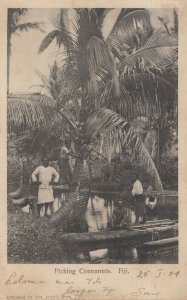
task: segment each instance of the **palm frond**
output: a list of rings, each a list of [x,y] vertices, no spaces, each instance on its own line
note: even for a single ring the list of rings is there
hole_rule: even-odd
[[[36,73],[40,79],[42,83],[41,87],[44,88],[45,94],[46,95],[50,98],[53,99],[55,98],[54,95],[53,83],[54,84],[50,79],[50,75],[49,77],[46,76],[38,70],[36,68],[35,70]]]
[[[69,56],[72,55],[77,48],[77,45],[76,38],[69,32],[68,31],[65,24],[66,23],[64,19],[67,17],[66,14],[65,9],[61,9],[58,17],[57,28],[46,35],[46,36],[43,40],[39,48],[39,53],[43,52],[51,43],[55,38],[56,40],[56,44],[57,44],[59,48],[63,45],[66,51]]]
[[[38,76],[41,80],[45,87],[48,87],[46,88],[50,89],[50,86],[48,78],[37,69],[35,69],[35,71]]]
[[[96,81],[96,73],[99,67],[103,66],[110,71],[111,75],[112,75],[112,79],[115,85],[116,91],[116,93],[119,93],[119,87],[118,74],[116,66],[114,60],[111,55],[107,48],[106,44],[100,39],[97,37],[91,37],[88,43],[87,44],[86,51],[86,55],[88,67],[90,74],[91,80]]]
[[[118,130],[128,126],[128,122],[127,122],[119,115],[113,111],[108,109],[103,108],[103,109],[96,110],[94,114],[88,118],[86,125],[86,132],[88,137],[95,138],[97,135],[102,133],[106,135],[113,131],[114,130]]]
[[[20,16],[21,16],[25,15],[28,10],[27,8],[22,8],[16,9],[18,8],[14,9],[10,9],[14,12],[15,12]]]
[[[27,128],[34,128],[32,127],[38,128],[43,125],[47,126],[47,121],[51,119],[52,108],[54,105],[51,100],[47,97],[39,96],[33,95],[35,96],[28,95],[22,96],[24,95],[21,95],[17,96],[9,96],[8,99],[8,114],[9,128],[21,128],[19,129],[24,130]]]
[[[30,23],[27,23],[19,24],[15,26],[13,31],[12,32],[12,33],[18,31],[23,32],[21,31],[26,31],[26,32],[30,30],[30,29],[35,30],[39,30],[44,33],[45,32],[41,27],[41,23],[37,22],[33,23],[28,22]]]
[[[123,99],[118,102],[123,101],[124,105],[121,109],[121,114],[126,117],[131,116],[132,118],[140,116],[145,116],[149,117],[158,116],[164,115],[166,112],[173,113],[175,112],[176,103],[177,95],[177,87],[169,81],[160,75],[156,75],[152,73],[144,72],[137,72],[129,74],[123,73],[120,78],[121,88],[123,90],[125,86],[125,92],[128,92],[129,96],[124,95]],[[164,97],[165,101],[162,101]]]
[[[167,73],[165,74],[156,74],[150,71],[151,72],[133,72],[129,74],[125,73],[122,73],[120,78],[121,80],[121,84],[122,82],[126,85],[127,90],[131,92],[140,90],[143,87],[149,89],[147,88],[154,89],[155,85],[157,87],[155,88],[164,87],[172,90],[172,92],[177,93],[178,91],[177,86],[175,85],[167,79]]]
[[[26,155],[37,156],[37,155],[41,156],[45,151],[45,155],[49,155],[49,154],[59,143],[61,135],[62,128],[59,127],[55,119],[55,122],[51,122],[47,124],[47,127],[43,126],[37,129],[32,130],[32,129],[29,130],[25,132],[22,136],[18,138],[14,141],[14,145],[18,152]],[[57,131],[58,128],[58,133]]]
[[[101,134],[107,137],[109,134],[114,133],[115,135],[110,137],[116,137],[117,132],[121,132],[121,140],[122,138],[121,144],[124,148],[124,140],[126,145],[134,142],[135,144],[133,145],[134,149],[138,155],[139,161],[149,174],[155,178],[155,183],[156,187],[159,191],[163,190],[161,181],[157,170],[149,152],[143,142],[140,138],[136,129],[134,129],[132,125],[129,129],[129,124],[123,117],[112,111],[108,109],[100,109],[93,114],[88,120],[86,126],[87,131],[87,135],[93,138],[97,135]]]
[[[61,99],[59,98],[71,99],[77,94],[80,87],[80,83],[79,72],[77,68],[76,64],[71,63],[71,61],[70,60],[66,60],[65,64],[62,66],[61,71],[59,75],[60,77],[61,87],[58,98]]]
[[[152,129],[148,131],[144,139],[144,144],[150,154],[153,159],[154,159],[154,158],[156,154],[156,150],[157,146],[156,148],[157,140],[157,133],[155,129]]]
[[[163,199],[163,188],[161,180],[155,165],[152,158],[151,159],[151,155],[143,142],[136,132],[135,134],[134,132],[135,143],[134,146],[134,151],[138,154],[139,160],[141,163],[142,167],[144,167],[149,174],[154,178],[155,184],[156,189],[160,192],[160,197],[162,201]]]
[[[66,86],[67,82],[64,78],[59,76],[59,69],[56,63],[55,62],[53,66],[50,70],[50,74],[49,78],[48,78],[38,70],[35,70],[37,74],[40,78],[44,84],[45,87],[48,93],[49,97],[56,107],[59,113],[65,114],[69,122],[71,122],[75,130],[75,123],[76,121],[73,115],[66,105],[67,99],[64,89],[66,90]],[[70,87],[72,88],[72,82],[68,82]],[[74,85],[73,89],[76,89],[76,85]],[[69,97],[72,97],[72,94],[70,94]],[[63,97],[64,98],[66,99],[64,101]]]
[[[14,31],[14,27],[16,26],[20,19],[20,17],[25,15],[28,10],[29,9],[21,8],[9,8],[8,11],[8,31],[9,29],[12,33]]]
[[[101,135],[101,137],[99,141],[100,144],[99,145],[100,153],[106,158],[107,158],[108,163],[110,163],[113,155],[117,153],[122,153],[122,144],[125,139],[126,139],[128,131],[127,132],[122,129],[123,130],[118,129],[118,130],[110,132],[106,135]]]
[[[48,34],[47,34],[41,43],[38,51],[40,53],[44,51],[52,42],[54,39],[60,37],[61,39],[61,41],[63,37],[61,31],[57,29],[56,29],[52,31]]]
[[[150,14],[147,10],[143,9],[138,9],[132,10],[124,9],[125,11],[120,13],[113,28],[106,41],[107,45],[111,48],[118,45],[123,47],[125,48],[127,44],[132,49],[136,47],[137,48],[138,48],[144,44],[147,38],[150,34],[152,30],[152,28],[150,18]]]
[[[97,16],[98,20],[98,27],[101,28],[102,28],[103,22],[108,13],[114,8],[104,8],[100,9],[102,8],[97,9],[99,8],[95,9],[96,11]]]
[[[59,114],[63,118],[65,119],[72,128],[72,129],[76,130],[75,124],[70,117],[69,112],[67,108],[63,108],[58,111],[56,107],[56,103],[52,99],[45,96],[37,95],[39,96],[33,95],[19,95],[15,96],[8,96],[8,114],[9,129],[11,132],[11,128],[16,128],[22,131],[30,128],[31,129],[35,128],[35,129],[39,128],[43,126],[47,127],[48,122],[50,122],[55,114]]]
[[[92,146],[88,145],[88,148],[91,149],[91,153],[92,151],[96,152],[94,153],[97,154],[97,156],[103,158],[108,161],[106,156],[101,153],[103,152],[99,151]]]
[[[28,8],[16,8],[13,10],[17,12],[19,16],[24,16],[28,10]]]
[[[126,57],[122,59],[121,63],[119,64],[119,68],[123,71],[125,66],[128,66],[132,68],[135,67],[138,59],[144,60],[143,61],[144,66],[148,67],[155,67],[159,68],[166,67],[176,61],[178,56],[177,46],[177,42],[176,37],[165,34],[158,30],[158,31],[151,35],[150,37],[143,46],[137,51]]]

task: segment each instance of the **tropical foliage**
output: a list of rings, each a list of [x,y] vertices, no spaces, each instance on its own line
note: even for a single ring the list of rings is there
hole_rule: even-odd
[[[153,30],[150,14],[146,9],[122,9],[108,37],[104,40],[102,32],[102,26],[109,9],[74,9],[71,18],[71,30],[67,25],[65,16],[68,11],[61,9],[59,15],[57,28],[45,36],[39,48],[40,54],[55,40],[59,49],[59,54],[62,58],[62,65],[53,64],[48,78],[38,71],[37,72],[46,88],[46,96],[35,99],[31,95],[27,97],[8,98],[8,112],[9,128],[25,131],[42,133],[42,140],[45,145],[53,136],[62,140],[67,136],[71,138],[77,156],[74,173],[74,182],[80,187],[85,176],[84,167],[84,162],[89,160],[92,153],[96,153],[101,157],[109,153],[110,157],[113,151],[129,147],[133,150],[132,157],[140,162],[143,167],[155,178],[156,188],[162,192],[162,184],[156,167],[149,150],[153,137],[160,155],[164,132],[166,130],[169,118],[177,115],[177,36],[175,32],[171,34],[162,29]],[[89,193],[87,192],[82,193],[73,187],[65,206],[52,217],[52,223],[56,223],[60,219],[67,224],[67,215],[75,223],[82,219]],[[154,128],[154,137],[151,136]]]

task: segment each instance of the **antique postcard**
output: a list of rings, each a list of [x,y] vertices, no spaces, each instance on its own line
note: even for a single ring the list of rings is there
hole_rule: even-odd
[[[30,300],[103,299],[187,300],[186,282],[187,278],[187,204],[186,199],[187,165],[186,161],[187,121],[186,95],[187,91],[187,65],[186,60],[187,34],[187,0],[142,1],[83,1],[2,0],[0,4],[0,97],[0,153],[2,169],[0,184],[1,193],[0,210],[0,300]]]

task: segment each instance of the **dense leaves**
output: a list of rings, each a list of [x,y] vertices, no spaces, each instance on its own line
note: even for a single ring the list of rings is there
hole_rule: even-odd
[[[161,146],[163,142],[163,134],[171,114],[176,117],[177,91],[177,40],[176,33],[169,34],[161,29],[153,30],[151,23],[150,13],[144,9],[122,9],[109,35],[105,41],[102,35],[102,23],[109,10],[93,9],[79,9],[74,10],[73,20],[71,20],[72,31],[67,27],[66,10],[61,9],[59,15],[56,29],[46,35],[40,46],[39,50],[40,54],[55,40],[60,51],[58,53],[63,56],[61,67],[55,63],[51,69],[49,79],[37,71],[43,83],[46,87],[48,97],[43,97],[43,101],[34,102],[33,99],[10,99],[8,118],[10,126],[20,129],[20,127],[38,130],[41,126],[51,131],[56,127],[57,137],[60,136],[59,124],[70,138],[78,155],[74,171],[74,180],[79,185],[82,179],[81,172],[84,160],[89,160],[92,153],[97,153],[101,157],[105,157],[107,151],[109,162],[114,152],[121,153],[124,148],[132,150],[132,159],[138,162],[155,180],[155,187],[162,192],[162,186],[157,169],[150,153],[144,143],[146,134],[148,146],[148,133],[152,125],[157,131],[157,148],[161,154]],[[54,216],[54,220],[70,217],[72,219],[74,215],[83,217],[85,210],[80,211],[79,205],[86,208],[86,197],[80,198],[70,195],[70,199],[65,206],[65,210]],[[146,133],[142,133],[145,128],[138,125],[140,122],[152,124]]]

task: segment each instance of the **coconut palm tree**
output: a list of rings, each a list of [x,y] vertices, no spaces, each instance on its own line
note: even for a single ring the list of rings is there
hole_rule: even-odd
[[[51,84],[47,78],[43,77],[49,92],[49,97],[36,101],[30,95],[28,99],[19,97],[13,100],[9,99],[8,110],[10,125],[29,128],[47,126],[57,118],[68,124],[69,133],[74,143],[77,156],[74,173],[74,181],[80,188],[85,178],[84,163],[89,157],[91,151],[98,151],[93,147],[96,140],[108,139],[114,143],[121,141],[123,147],[132,144],[134,152],[138,154],[139,160],[149,173],[155,177],[156,187],[162,192],[162,185],[157,170],[148,150],[144,144],[134,123],[135,118],[146,116],[156,115],[161,111],[166,112],[169,106],[169,95],[163,104],[163,94],[159,96],[160,87],[164,89],[174,88],[171,82],[164,78],[162,69],[169,67],[177,58],[177,49],[174,38],[157,31],[153,32],[150,20],[150,13],[144,9],[138,10],[122,10],[106,41],[102,35],[102,21],[107,12],[105,9],[75,9],[75,17],[72,34],[66,28],[63,16],[63,10],[61,10],[59,27],[45,37],[38,52],[44,51],[55,38],[65,57],[63,64],[59,71],[59,78],[58,83],[62,86],[55,89],[57,93],[51,93]],[[68,200],[63,208],[56,212],[51,219],[52,224],[61,220],[65,224],[68,216],[72,223],[77,224],[82,220],[87,203],[89,190],[81,192],[74,188],[70,193]]]
[[[133,18],[136,14],[140,14],[139,10],[134,12],[131,12],[124,16],[120,22],[127,25],[122,27],[121,32],[114,29],[107,39],[107,43],[111,50],[114,54],[119,63],[118,67],[119,67],[121,74],[121,82],[131,94],[127,103],[124,102],[123,108],[121,105],[118,111],[121,111],[124,107],[127,114],[133,116],[133,117],[142,115],[151,118],[151,124],[154,118],[157,134],[157,158],[156,162],[157,168],[161,173],[160,164],[165,135],[166,128],[170,117],[174,117],[174,109],[177,116],[177,30],[174,31],[168,39],[168,36],[162,28],[156,31],[150,27],[145,26],[150,29],[145,34],[142,28],[143,21],[139,19],[136,22],[131,19],[131,23],[134,22],[134,26],[137,30],[136,39],[137,43],[134,43],[134,37],[132,27],[129,27],[129,22],[123,22],[132,16]],[[177,20],[177,15],[174,11],[174,25],[176,28]],[[146,11],[144,15],[148,14]]]
[[[13,34],[17,34],[17,36],[19,32],[26,31],[31,30],[29,29],[37,30],[39,29],[43,31],[41,28],[39,23],[38,22],[30,23],[31,22],[25,23],[20,23],[20,21],[21,17],[25,15],[27,13],[28,9],[22,8],[9,8],[8,11],[7,30],[7,93],[9,93],[9,79],[10,67],[11,47],[11,39]]]
[[[103,68],[104,59],[101,66],[96,65],[97,73],[96,75],[92,69],[92,80],[89,81],[87,89],[90,88],[91,92],[98,92],[97,97],[101,97],[99,104],[102,100],[102,95],[107,103],[112,101],[108,99],[109,96],[116,99],[116,84],[114,90],[114,94],[112,94],[114,81],[117,85],[117,76],[116,68],[119,74],[118,77],[121,87],[120,96],[117,101],[113,102],[116,110],[116,106],[118,106],[118,111],[123,114],[126,113],[126,117],[129,116],[129,111],[131,117],[142,114],[153,115],[153,104],[157,104],[157,114],[159,110],[158,104],[163,106],[165,105],[165,110],[169,108],[162,102],[161,95],[155,95],[154,87],[159,85],[159,91],[162,84],[162,93],[165,88],[165,84],[176,96],[177,85],[172,82],[168,81],[168,72],[165,72],[167,66],[173,63],[177,57],[177,40],[175,36],[169,37],[165,34],[161,30],[154,32],[150,21],[150,13],[143,9],[122,9],[112,30],[105,42],[110,53],[112,52],[113,58],[119,63],[115,66],[112,81],[110,77],[112,74]],[[71,48],[67,38],[68,33],[64,31],[65,26],[62,22],[63,11],[61,11],[61,18],[59,18],[61,27],[48,34],[41,44],[39,51],[44,51],[55,37],[59,47],[67,45],[66,49]],[[77,57],[74,57],[74,68],[67,58],[63,72],[65,80],[62,89],[67,91],[66,86],[73,87],[74,92],[81,88],[80,83],[77,79],[81,69],[76,69],[77,61]],[[92,51],[98,42],[94,37],[99,37],[103,40],[96,28],[89,43],[94,45]],[[85,58],[81,58],[80,61],[85,61],[86,66],[90,63],[90,67],[95,66],[88,58],[88,64]],[[145,92],[148,88],[150,95],[146,95],[147,100],[138,99],[145,97]],[[130,96],[127,92],[127,84],[135,87],[130,89]],[[140,93],[136,85],[137,80],[139,87],[144,87]],[[101,10],[99,17],[106,14],[105,10]],[[97,79],[100,75],[100,81],[96,83],[93,74]],[[69,94],[72,98],[72,92],[70,89]],[[81,36],[80,30],[76,34]],[[77,49],[78,52],[85,53],[81,50]],[[158,97],[159,103],[154,100]],[[84,72],[85,78],[89,77]],[[83,40],[82,45],[86,47]],[[99,63],[99,56],[97,52],[98,61]],[[73,48],[71,53],[75,52]],[[83,22],[82,27],[85,27]],[[72,53],[71,58],[71,61],[73,57]],[[154,88],[149,88],[150,85]],[[133,104],[136,100],[136,105]],[[130,110],[133,106],[133,111]],[[152,95],[150,93],[151,89]]]

